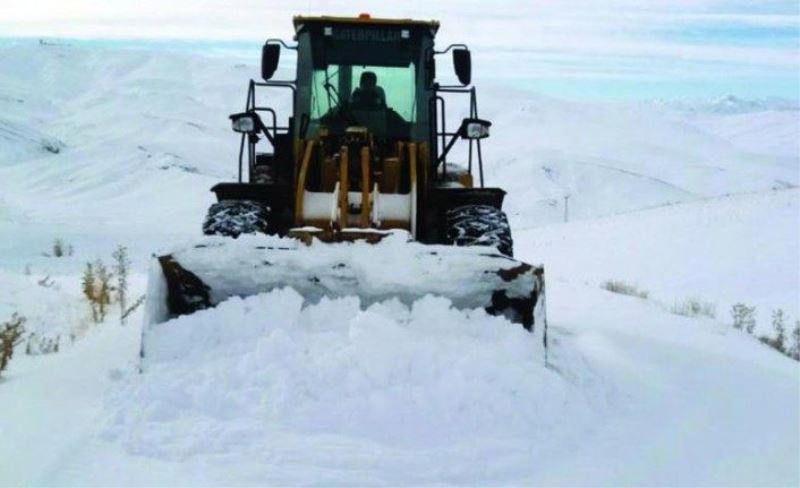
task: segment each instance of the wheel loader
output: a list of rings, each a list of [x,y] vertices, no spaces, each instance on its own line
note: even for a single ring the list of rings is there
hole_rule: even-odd
[[[220,183],[212,188],[217,200],[210,208],[203,224],[204,240],[154,259],[150,275],[145,336],[168,319],[213,306],[232,296],[244,296],[292,286],[311,304],[327,297],[359,296],[363,305],[394,298],[407,303],[429,294],[445,296],[458,308],[477,309],[504,316],[546,339],[544,269],[515,260],[509,224],[502,208],[505,191],[484,185],[482,140],[489,136],[491,123],[479,117],[475,87],[471,85],[471,53],[465,44],[454,44],[440,50],[434,44],[439,22],[402,19],[377,19],[363,13],[356,17],[294,16],[294,45],[270,38],[263,46],[261,56],[261,81],[250,80],[244,110],[230,116],[233,131],[239,134],[238,180]],[[296,64],[294,79],[276,79],[282,53],[290,53]],[[292,107],[288,119],[267,103],[281,96]],[[448,123],[446,102],[456,103],[464,119]],[[436,64],[453,65],[449,72],[440,79]],[[461,160],[454,161],[455,145],[461,145]]]

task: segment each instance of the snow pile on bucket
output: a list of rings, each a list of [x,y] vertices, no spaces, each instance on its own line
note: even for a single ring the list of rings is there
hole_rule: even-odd
[[[110,417],[103,437],[123,444],[129,453],[164,459],[196,459],[221,453],[253,460],[255,470],[270,479],[270,463],[291,462],[318,466],[335,450],[351,470],[398,469],[409,480],[455,474],[471,479],[487,473],[485,464],[474,465],[484,452],[495,450],[511,453],[513,459],[531,453],[513,452],[522,444],[528,449],[555,427],[543,423],[565,416],[574,394],[557,374],[545,367],[537,339],[518,325],[480,310],[456,311],[446,299],[428,296],[408,307],[395,300],[379,303],[362,310],[356,297],[328,300],[304,308],[302,296],[290,288],[245,298],[232,298],[211,309],[163,323],[153,331],[141,376],[137,375],[109,398]],[[464,462],[449,466],[437,465],[431,450],[447,452]],[[414,447],[405,454],[376,459],[376,449],[395,449],[399,447]],[[326,437],[325,447],[314,447],[314,438]],[[292,480],[318,476],[294,472]],[[491,468],[503,471],[507,466]]]
[[[408,233],[396,232],[375,244],[361,242],[329,244],[317,241],[308,246],[295,239],[251,235],[233,239],[217,236],[208,236],[193,244],[173,250],[167,257],[208,287],[208,301],[213,305],[233,296],[249,296],[288,286],[294,288],[310,303],[317,303],[324,297],[358,296],[364,306],[390,299],[396,299],[407,305],[428,294],[446,297],[459,309],[468,309],[489,307],[522,321],[522,315],[533,313],[532,322],[543,326],[534,328],[544,341],[544,286],[541,269],[512,259],[487,246],[426,245],[409,241]],[[155,259],[150,269],[146,322],[153,325],[168,319],[168,294],[180,290],[190,296],[190,301],[206,301],[196,292],[197,284],[173,278],[173,286],[168,286],[162,265]]]

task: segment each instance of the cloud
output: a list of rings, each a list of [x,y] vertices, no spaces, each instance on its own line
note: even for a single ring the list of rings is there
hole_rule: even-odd
[[[466,42],[472,47],[477,60],[491,64],[494,70],[513,76],[514,71],[528,77],[606,79],[673,79],[753,78],[783,78],[788,91],[800,82],[800,2],[779,0],[564,0],[515,0],[507,1],[469,0],[411,0],[399,1],[335,0],[302,0],[295,2],[269,2],[262,0],[68,0],[4,0],[0,8],[0,32],[13,36],[207,39],[260,41],[268,37],[292,38],[291,17],[296,14],[354,15],[366,11],[377,17],[437,18],[443,22],[437,43]]]

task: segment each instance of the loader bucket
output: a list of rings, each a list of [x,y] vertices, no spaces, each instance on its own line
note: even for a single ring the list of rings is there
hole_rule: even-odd
[[[211,236],[194,245],[154,258],[149,277],[145,332],[157,324],[178,316],[213,306],[232,296],[243,297],[291,286],[309,303],[315,303],[326,297],[358,296],[363,306],[394,298],[406,304],[429,294],[447,297],[457,309],[484,309],[491,314],[504,316],[546,339],[544,269],[502,255],[492,248],[418,244],[399,238],[389,238],[375,244],[363,242],[341,243],[324,243],[316,240],[309,246],[295,239],[243,236],[238,239]]]

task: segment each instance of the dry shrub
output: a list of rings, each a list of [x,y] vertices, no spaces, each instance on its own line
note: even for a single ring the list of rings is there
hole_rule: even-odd
[[[716,303],[708,302],[696,297],[689,297],[681,301],[676,301],[670,309],[671,313],[678,315],[690,317],[704,316],[712,319],[716,317]]]
[[[15,347],[21,343],[23,339],[25,318],[15,313],[14,313],[9,321],[3,323],[0,329],[0,374],[5,369],[12,358]]]
[[[647,299],[649,295],[648,291],[639,289],[636,285],[633,285],[620,280],[609,280],[601,284],[601,288],[614,293],[637,297],[643,299]]]

